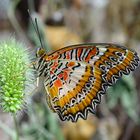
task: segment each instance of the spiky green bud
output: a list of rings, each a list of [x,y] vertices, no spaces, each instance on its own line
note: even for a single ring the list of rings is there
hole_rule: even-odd
[[[29,65],[28,53],[27,52],[21,43],[17,42],[14,38],[12,38],[7,41],[3,42],[0,43],[0,95],[1,105],[4,111],[7,112],[15,113],[19,110],[20,110],[24,103],[24,95],[26,79],[26,73],[28,69]]]

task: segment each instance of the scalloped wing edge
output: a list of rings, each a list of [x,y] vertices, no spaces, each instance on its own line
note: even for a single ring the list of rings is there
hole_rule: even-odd
[[[122,74],[127,75],[132,71],[134,71],[139,64],[139,60],[140,62],[138,55],[137,57],[137,53],[134,54],[134,59],[132,60],[130,65],[127,67],[126,68],[124,71],[120,70],[118,74],[113,76],[112,78],[112,82],[110,83],[104,82],[102,83],[102,87],[100,91],[98,92],[96,97],[92,100],[90,105],[85,108],[82,112],[80,111],[75,114],[76,115],[69,114],[65,116],[62,116],[62,112],[61,114],[60,110],[57,110],[57,112],[59,116],[62,121],[67,121],[65,120],[69,121],[71,120],[73,122],[77,122],[78,118],[80,118],[80,117],[85,120],[87,119],[88,113],[89,112],[94,113],[92,114],[96,114],[96,107],[99,103],[100,105],[102,95],[106,94],[106,90],[112,85],[118,81],[118,79],[119,79],[124,75]]]

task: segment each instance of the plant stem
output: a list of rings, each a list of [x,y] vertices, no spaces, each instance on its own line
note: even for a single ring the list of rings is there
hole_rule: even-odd
[[[18,125],[16,117],[16,115],[17,114],[13,113],[13,118],[15,126],[16,136],[16,140],[19,140],[19,134]]]

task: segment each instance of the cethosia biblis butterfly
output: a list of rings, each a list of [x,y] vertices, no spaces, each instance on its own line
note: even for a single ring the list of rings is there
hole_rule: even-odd
[[[88,112],[95,113],[96,105],[101,102],[101,96],[106,93],[107,88],[115,83],[118,79],[122,77],[123,74],[126,75],[135,70],[139,63],[139,58],[136,52],[130,49],[120,45],[109,43],[94,43],[73,45],[63,48],[54,52],[50,54],[47,54],[44,49],[42,44],[37,23],[37,19],[35,17],[35,25],[33,21],[31,17],[32,24],[39,38],[42,47],[38,49],[37,54],[36,52],[37,59],[34,66],[38,73],[38,77],[44,77],[44,84],[46,91],[48,105],[53,112],[57,113],[62,121],[66,121],[64,120],[75,122],[80,118],[87,119]],[[28,12],[31,18],[29,11]]]
[[[87,119],[88,112],[95,113],[96,105],[100,103],[101,99],[101,95],[106,94],[106,89],[117,81],[123,74],[127,75],[137,67],[139,62],[139,58],[136,52],[132,50],[122,46],[116,44],[106,43],[93,43],[89,44],[81,44],[69,46],[61,49],[50,54],[46,54],[45,50],[42,48],[38,49],[37,53],[36,68],[39,77],[42,76],[44,77],[44,84],[46,91],[48,104],[51,109],[56,113],[57,113],[62,121],[69,120],[76,122],[80,118]]]

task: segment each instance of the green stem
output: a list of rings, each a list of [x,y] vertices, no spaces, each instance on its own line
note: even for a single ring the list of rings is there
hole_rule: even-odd
[[[18,123],[16,118],[16,114],[14,112],[13,117],[15,126],[16,136],[16,140],[19,140],[19,134]]]

